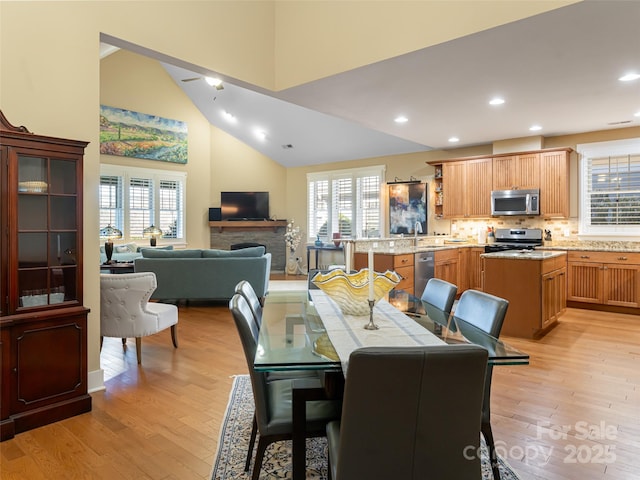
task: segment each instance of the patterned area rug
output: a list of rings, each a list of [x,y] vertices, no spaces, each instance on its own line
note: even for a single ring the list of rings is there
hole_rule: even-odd
[[[221,430],[217,453],[212,472],[211,480],[221,480],[250,479],[250,472],[243,472],[251,429],[254,407],[251,385],[248,375],[238,375],[234,380],[227,409]],[[267,448],[259,480],[291,479],[291,470],[290,441],[274,442]],[[327,478],[327,447],[325,438],[307,439],[307,480],[318,480]],[[487,453],[483,443],[482,448],[482,479],[493,480]],[[500,471],[502,480],[518,480],[517,476],[510,467],[500,458]]]

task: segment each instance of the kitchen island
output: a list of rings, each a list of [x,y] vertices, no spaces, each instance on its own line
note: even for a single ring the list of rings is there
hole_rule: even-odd
[[[484,278],[484,291],[508,300],[509,305],[502,329],[504,335],[526,338],[538,338],[545,334],[557,324],[559,317],[566,311],[566,265],[567,253],[563,251],[512,250],[510,251],[482,254]]]

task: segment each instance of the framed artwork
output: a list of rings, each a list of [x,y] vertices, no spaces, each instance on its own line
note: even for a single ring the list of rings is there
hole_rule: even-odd
[[[101,105],[100,110],[100,153],[104,154],[140,158],[182,164],[187,164],[187,126],[185,122],[168,119],[152,115]]]
[[[399,183],[389,184],[389,222],[390,234],[405,234],[414,235],[416,228],[416,223],[419,222],[421,227],[417,233],[427,233],[427,222],[426,199],[427,183],[411,182],[413,183]]]

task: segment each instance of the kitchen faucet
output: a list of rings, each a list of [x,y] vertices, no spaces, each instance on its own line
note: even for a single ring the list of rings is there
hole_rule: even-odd
[[[418,236],[417,238],[418,233],[423,233],[423,232],[420,220],[415,222],[414,231],[414,246],[417,246],[418,244]]]

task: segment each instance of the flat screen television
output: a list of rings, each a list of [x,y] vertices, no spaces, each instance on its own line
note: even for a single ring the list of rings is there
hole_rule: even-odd
[[[222,220],[262,220],[269,219],[269,192],[221,192],[221,216]]]

